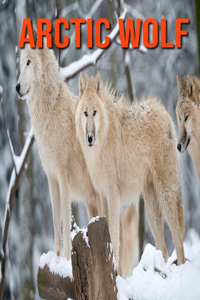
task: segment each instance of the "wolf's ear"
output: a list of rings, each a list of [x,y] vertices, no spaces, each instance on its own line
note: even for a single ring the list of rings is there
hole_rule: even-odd
[[[96,89],[97,94],[99,94],[100,89],[101,85],[101,77],[99,71],[97,71],[95,79]]]
[[[180,99],[181,98],[181,94],[183,90],[185,85],[185,81],[177,75],[176,79],[177,79],[178,94],[178,98]]]
[[[32,22],[33,34],[35,46],[37,46],[37,27],[35,22],[33,20]]]
[[[79,78],[79,100],[81,98],[84,92],[85,86],[85,79],[81,71]]]
[[[195,90],[195,82],[192,76],[189,75],[187,76],[186,85],[189,96],[190,98]]]

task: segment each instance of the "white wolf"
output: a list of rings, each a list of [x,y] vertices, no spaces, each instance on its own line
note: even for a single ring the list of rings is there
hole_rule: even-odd
[[[157,249],[161,250],[166,261],[168,256],[164,237],[163,226],[163,218],[166,218],[171,231],[177,255],[179,265],[185,262],[182,239],[184,232],[184,215],[182,197],[181,179],[179,167],[179,161],[178,152],[176,148],[176,137],[173,123],[169,115],[162,104],[158,103],[155,98],[150,97],[145,101],[138,102],[131,107],[121,107],[113,103],[114,96],[101,81],[100,75],[98,72],[95,78],[88,78],[85,80],[82,74],[80,75],[79,86],[79,104],[77,108],[76,119],[76,126],[77,134],[81,144],[93,184],[98,193],[107,200],[109,220],[109,227],[115,256],[117,263],[119,258],[120,214],[120,204],[132,200],[134,195],[138,196],[143,192],[150,226],[154,237]]]
[[[22,51],[21,60],[21,73],[16,86],[16,90],[22,99],[26,98],[37,144],[42,164],[47,175],[52,206],[54,229],[54,252],[59,256],[61,252],[61,235],[60,226],[61,218],[63,221],[63,254],[69,261],[71,248],[70,235],[71,213],[71,199],[75,199],[84,201],[86,205],[89,219],[97,215],[101,215],[101,208],[99,204],[99,197],[94,189],[86,166],[84,157],[78,140],[76,135],[75,122],[75,114],[78,102],[76,96],[71,92],[61,76],[53,51],[45,47],[42,49],[32,49],[27,44]],[[132,224],[137,217],[135,213],[132,219],[122,216],[122,221],[126,229],[122,238],[122,244],[128,240],[128,232],[127,227],[131,232],[137,231],[137,227],[132,229]],[[130,264],[128,265],[126,257],[122,255],[125,268],[122,265],[123,272],[127,275],[127,269],[130,269]],[[34,24],[34,37],[37,46],[36,31],[36,27]],[[129,250],[129,254],[134,253],[135,249]]]
[[[184,152],[188,148],[189,153],[191,156],[195,166],[198,175],[199,183],[200,181],[200,79],[196,76],[192,76],[188,75],[186,79],[184,80],[177,76],[178,94],[178,100],[176,108],[176,112],[179,129],[179,142],[177,147],[180,152]]]
[[[63,220],[63,255],[69,260],[71,256],[70,225],[71,227],[71,199],[83,200],[86,204],[89,218],[97,215],[97,205],[98,201],[96,193],[91,182],[90,178],[80,146],[76,136],[75,123],[75,115],[77,104],[77,99],[74,94],[70,92],[59,71],[58,64],[52,50],[45,47],[42,49],[31,49],[29,45],[26,45],[21,54],[21,73],[16,86],[16,90],[22,99],[26,98],[28,106],[35,137],[43,167],[47,175],[52,205],[54,229],[54,252],[59,256],[61,251],[61,240],[60,221]],[[34,26],[34,38],[37,45],[36,36],[36,26]]]

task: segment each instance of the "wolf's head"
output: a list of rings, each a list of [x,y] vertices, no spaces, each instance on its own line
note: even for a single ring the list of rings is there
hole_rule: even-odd
[[[77,134],[80,140],[86,143],[90,147],[98,143],[99,139],[100,139],[105,135],[107,122],[106,121],[107,116],[104,104],[101,98],[101,77],[98,71],[95,78],[87,78],[86,80],[81,72],[79,79],[79,103],[77,109],[76,118],[76,122]]]
[[[46,42],[42,43],[44,44],[43,48],[38,49],[37,44],[37,28],[35,23],[33,21],[33,33],[35,45],[35,48],[31,48],[29,44],[26,44],[24,48],[21,53],[21,72],[16,86],[16,90],[19,95],[22,99],[29,98],[27,99],[32,99],[36,92],[40,92],[40,86],[47,91],[49,95],[53,95],[54,99],[58,93],[58,88],[57,84],[56,75],[58,78],[58,64],[54,55],[53,50],[47,48]],[[41,93],[39,97],[42,97]]]
[[[193,130],[195,121],[195,117],[196,113],[195,110],[199,105],[199,86],[196,78],[197,77],[188,75],[185,81],[182,79],[177,75],[178,95],[178,100],[176,108],[177,122],[178,120],[179,130],[179,139],[178,143],[177,148],[180,152],[184,152],[187,148],[193,136]]]
[[[37,81],[37,77],[35,76],[39,76],[42,72],[41,65],[42,67],[41,60],[40,55],[39,55],[37,47],[34,49],[31,48],[29,44],[26,44],[24,48],[21,53],[21,73],[16,86],[16,90],[19,95],[22,99],[29,98],[31,97],[33,92],[34,88],[33,88]],[[33,32],[35,45],[37,45],[37,29],[35,23],[33,23]]]

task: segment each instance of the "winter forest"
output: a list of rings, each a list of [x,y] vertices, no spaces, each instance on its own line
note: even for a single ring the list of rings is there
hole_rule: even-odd
[[[3,279],[2,268],[5,247],[6,254],[3,300],[17,300],[40,299],[37,286],[37,275],[40,258],[42,254],[53,250],[54,241],[52,211],[47,179],[41,164],[36,142],[31,131],[30,118],[26,101],[21,100],[17,94],[15,88],[20,72],[20,57],[21,51],[18,47],[23,18],[30,18],[36,22],[38,18],[46,18],[54,22],[59,18],[91,18],[95,21],[101,17],[110,20],[111,30],[103,30],[102,38],[111,33],[115,26],[119,17],[126,11],[126,18],[138,19],[153,18],[160,22],[161,18],[167,18],[167,40],[175,43],[176,18],[189,18],[190,23],[182,27],[188,31],[188,35],[182,37],[182,49],[162,49],[159,44],[155,49],[148,49],[141,43],[139,49],[122,49],[118,35],[112,39],[110,46],[99,53],[95,43],[92,49],[87,48],[87,33],[86,26],[82,26],[81,49],[75,49],[75,36],[74,25],[70,25],[70,29],[61,31],[63,36],[67,34],[70,38],[70,45],[64,49],[53,47],[62,73],[71,91],[78,95],[80,70],[85,75],[95,75],[98,70],[104,82],[108,81],[118,94],[125,93],[127,101],[137,101],[144,96],[152,95],[158,97],[164,105],[175,125],[178,138],[178,128],[175,110],[178,97],[176,75],[184,78],[188,75],[199,75],[200,69],[199,62],[200,56],[200,9],[199,0],[147,0],[87,0],[83,1],[79,0],[0,0],[0,97],[1,101],[0,118],[0,267],[0,283]],[[200,259],[199,255],[195,267],[196,273],[192,272],[188,264],[183,271],[183,283],[178,276],[169,283],[169,289],[172,294],[167,294],[165,298],[158,292],[153,296],[145,284],[149,284],[151,277],[155,279],[157,291],[168,290],[165,284],[154,274],[152,269],[149,277],[142,276],[140,260],[142,227],[144,224],[143,264],[160,263],[161,257],[154,258],[154,240],[148,222],[146,213],[141,201],[137,208],[138,212],[138,224],[137,228],[138,236],[134,241],[137,253],[135,263],[138,267],[132,277],[126,280],[118,278],[118,299],[190,299],[195,300],[200,299],[200,288],[195,280],[200,279]],[[186,252],[189,258],[194,259],[200,249],[200,186],[195,168],[187,151],[179,154],[180,158],[185,217],[185,234]],[[72,212],[79,227],[84,228],[89,224],[84,204],[72,204]],[[165,238],[170,257],[174,255],[174,247],[169,228],[165,223]],[[187,285],[187,289],[177,294],[172,290],[176,284],[180,286]],[[138,286],[139,282],[144,282],[144,286],[140,286],[142,293],[132,292],[131,286]],[[187,273],[191,280],[191,287],[187,280]],[[145,221],[141,222],[142,214]],[[16,169],[19,176],[15,176]],[[168,270],[164,264],[163,269]]]

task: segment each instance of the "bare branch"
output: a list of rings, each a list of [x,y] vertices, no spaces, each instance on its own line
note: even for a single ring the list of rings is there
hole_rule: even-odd
[[[88,55],[84,55],[81,59],[72,63],[68,66],[63,68],[60,68],[60,70],[66,80],[68,80],[72,78],[87,67],[94,65],[96,65],[97,61],[99,60],[106,50],[105,48],[103,49],[98,49],[93,52],[93,53]],[[110,44],[114,41],[119,32],[119,25],[118,22],[112,31],[109,35],[110,40]],[[126,15],[126,10],[124,10],[124,11],[120,18],[124,19]]]
[[[4,219],[2,242],[2,244],[0,254],[1,261],[0,280],[0,300],[3,300],[3,295],[5,279],[5,273],[6,251],[6,247],[8,235],[8,231],[12,212],[13,208],[14,200],[15,193],[19,185],[20,180],[23,172],[24,171],[26,162],[31,150],[34,140],[33,130],[31,129],[24,146],[21,154],[18,158],[18,162],[16,166],[17,172],[13,169],[11,176],[7,197],[5,214]]]
[[[38,19],[38,12],[37,7],[35,1],[36,0],[33,0],[34,9],[35,11],[36,19]]]
[[[17,175],[17,171],[14,156],[15,158],[15,156],[12,143],[11,141],[9,132],[6,119],[4,107],[2,93],[2,88],[0,88],[0,98],[2,111],[4,124],[5,130],[6,131],[6,135],[10,151],[12,159],[15,172]]]

